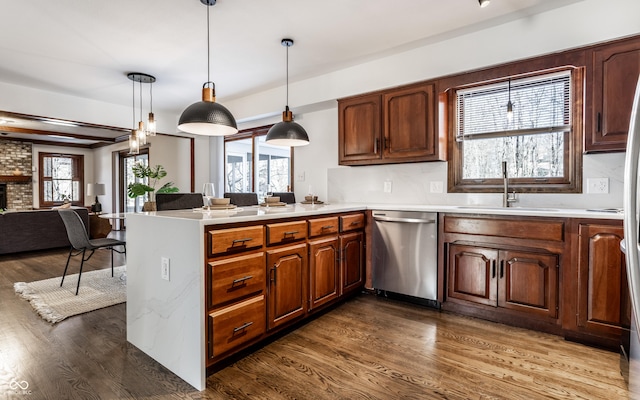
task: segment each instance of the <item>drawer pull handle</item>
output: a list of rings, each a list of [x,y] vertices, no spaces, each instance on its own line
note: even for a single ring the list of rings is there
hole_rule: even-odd
[[[254,323],[252,322],[247,322],[240,326],[233,329],[233,332],[234,334],[245,329],[249,327]]]
[[[246,243],[244,242],[248,242],[253,240],[253,238],[244,238],[240,239],[236,239],[231,242],[235,245],[237,243],[241,243],[243,245]]]
[[[324,225],[326,226],[322,226],[321,230],[326,230],[331,229],[335,226],[331,225]]]
[[[244,277],[233,280],[232,285],[233,286],[237,285],[235,284],[243,283],[243,284],[247,282],[244,282],[254,277],[250,276],[246,276]]]
[[[350,226],[356,226],[360,224],[360,222],[358,221],[352,221],[350,224]]]
[[[300,231],[287,231],[282,235],[286,236],[290,235],[294,235],[298,233]]]

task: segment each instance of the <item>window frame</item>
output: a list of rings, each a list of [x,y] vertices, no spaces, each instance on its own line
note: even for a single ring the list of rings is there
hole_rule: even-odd
[[[448,193],[490,193],[501,192],[504,188],[504,183],[502,177],[485,179],[463,179],[464,141],[457,141],[457,101],[456,90],[465,89],[495,83],[505,82],[511,79],[527,78],[567,70],[571,71],[571,129],[564,134],[564,176],[560,178],[510,178],[509,183],[510,190],[522,193],[582,193],[582,136],[584,128],[584,102],[585,68],[567,64],[557,67],[550,65],[541,65],[533,64],[529,69],[524,62],[475,72],[459,77],[457,82],[452,82],[444,92],[445,96],[447,115],[445,119],[449,136]],[[552,65],[555,58],[551,57],[546,62]]]
[[[80,154],[47,153],[41,151],[39,154],[38,174],[39,180],[38,184],[39,190],[39,207],[53,207],[63,205],[64,201],[45,201],[44,186],[46,182],[52,181],[52,178],[44,176],[44,158],[48,157],[67,158],[71,159],[74,166],[75,176],[74,174],[71,180],[79,182],[79,201],[71,201],[71,205],[83,207],[85,202],[84,203],[85,193],[84,188],[85,184],[84,179],[84,155]]]
[[[249,129],[242,130],[233,135],[224,137],[223,164],[223,176],[224,174],[223,190],[226,191],[227,187],[227,173],[226,169],[227,161],[227,148],[226,143],[239,140],[251,139],[252,166],[251,177],[251,186],[250,191],[257,193],[256,182],[255,169],[257,165],[256,141],[257,137],[266,136],[269,130],[274,125],[268,125]],[[290,166],[289,173],[290,191],[294,191],[294,154],[293,147],[289,147]]]

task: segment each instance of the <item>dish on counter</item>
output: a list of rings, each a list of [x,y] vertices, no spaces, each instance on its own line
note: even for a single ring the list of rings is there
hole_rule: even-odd
[[[267,203],[260,203],[260,206],[263,207],[282,207],[287,206],[287,203],[281,202],[271,202]]]
[[[303,201],[302,200],[301,204],[307,204],[305,205],[314,204],[324,204],[324,202],[322,201],[317,200],[315,201],[305,201],[307,200]]]
[[[210,211],[231,210],[236,209],[237,206],[232,204],[229,204],[225,205],[211,205],[208,207],[194,208],[193,211],[205,211],[203,212]]]

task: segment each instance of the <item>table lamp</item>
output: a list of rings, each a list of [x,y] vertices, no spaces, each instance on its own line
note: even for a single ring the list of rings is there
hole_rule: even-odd
[[[95,213],[100,213],[102,210],[101,204],[99,203],[98,196],[105,194],[105,184],[95,183],[88,183],[87,186],[87,196],[95,196],[95,203],[91,207],[91,211]]]

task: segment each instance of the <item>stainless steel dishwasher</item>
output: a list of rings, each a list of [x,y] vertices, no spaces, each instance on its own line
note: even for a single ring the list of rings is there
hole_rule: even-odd
[[[406,211],[377,211],[371,211],[374,222],[373,226],[372,249],[372,282],[375,290],[396,293],[429,300],[437,301],[438,278],[437,273],[437,213]]]

